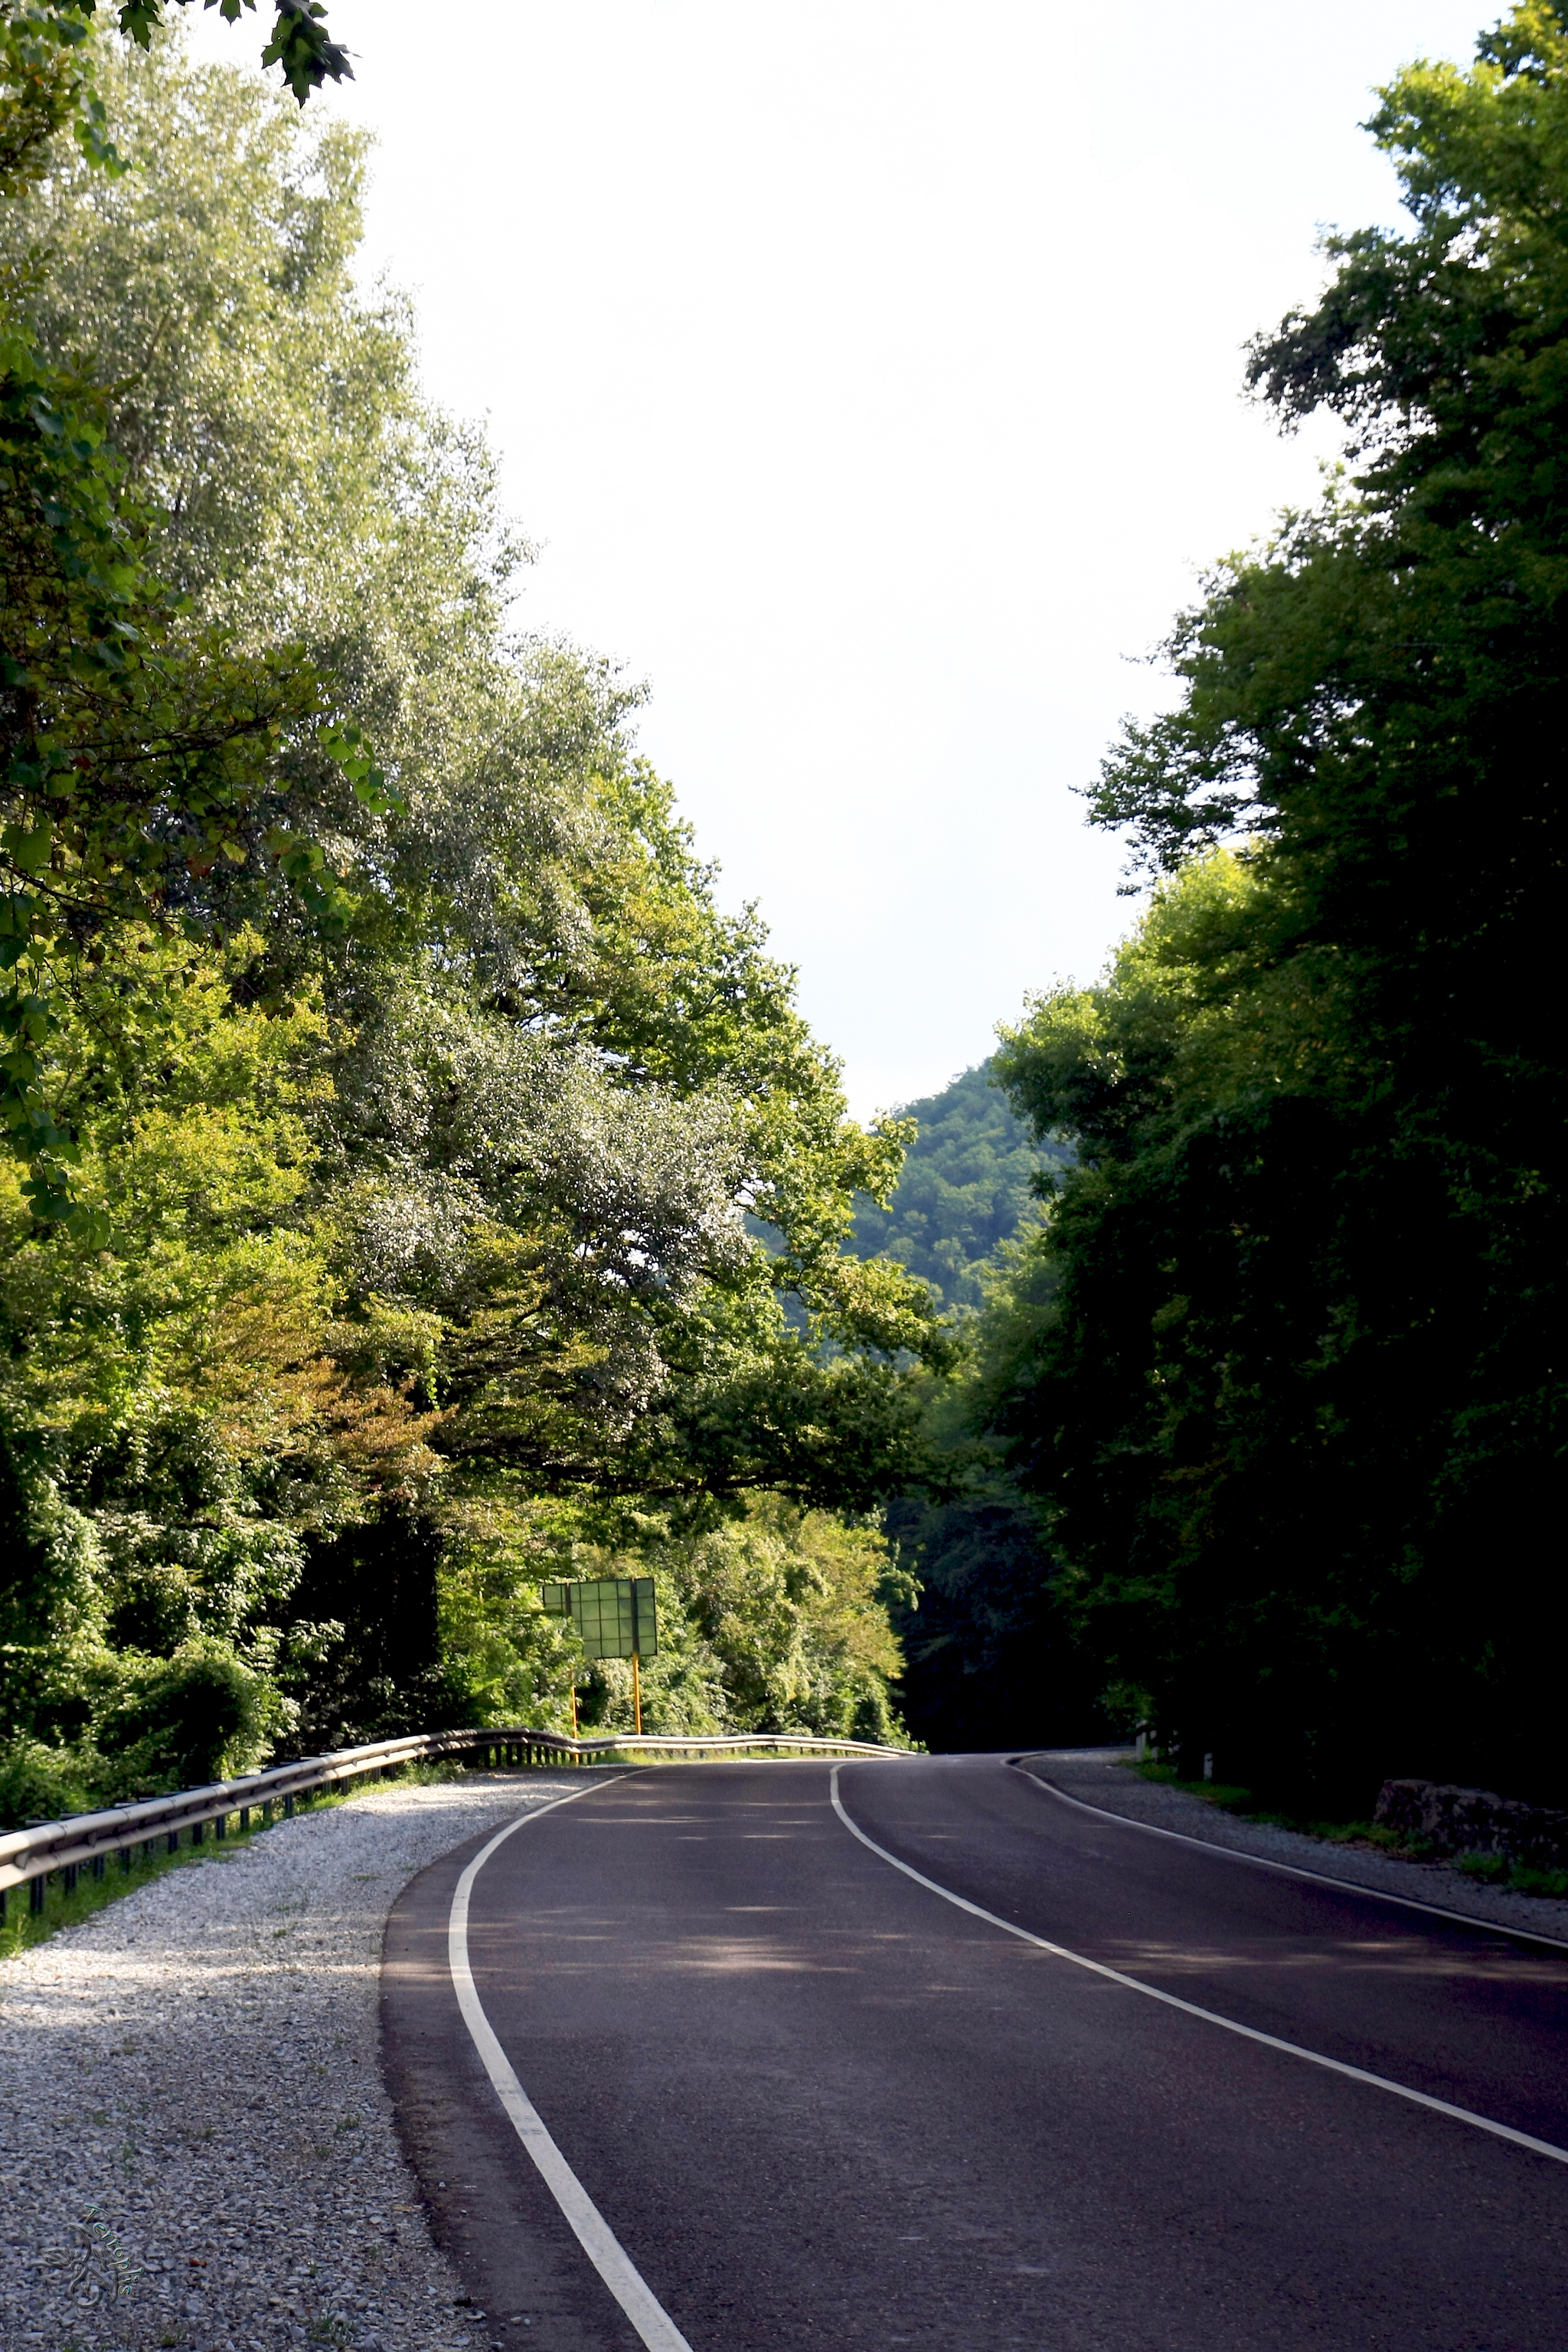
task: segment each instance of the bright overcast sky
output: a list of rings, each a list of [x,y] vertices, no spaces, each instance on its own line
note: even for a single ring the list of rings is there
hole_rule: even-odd
[[[454,410],[488,415],[513,512],[542,548],[521,616],[614,656],[653,690],[640,733],[722,871],[725,902],[756,898],[862,1113],[927,1092],[989,1051],[994,1025],[1057,976],[1091,979],[1135,910],[1116,893],[1121,850],[1085,828],[1077,797],[1127,710],[1152,709],[1163,689],[1146,657],[1207,560],[1257,534],[1278,506],[1313,496],[1325,438],[1284,441],[1240,398],[1241,345],[1321,283],[1317,227],[1396,218],[1393,176],[1360,130],[1373,85],[1415,54],[1469,58],[1480,12],[1447,0],[1129,0],[1113,6],[1012,0],[452,0],[434,19],[468,50],[461,67],[428,55],[429,0],[331,0],[331,26],[358,55],[349,110],[380,133],[370,217],[372,255],[417,298],[428,387]],[[208,22],[203,43],[234,57],[254,41]]]

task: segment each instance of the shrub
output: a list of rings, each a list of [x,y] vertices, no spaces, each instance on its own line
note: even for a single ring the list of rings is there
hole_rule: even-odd
[[[216,1780],[259,1762],[289,1719],[285,1704],[268,1678],[241,1658],[230,1645],[209,1635],[188,1640],[167,1659],[124,1654],[104,1659],[96,1671],[100,1685],[92,1729],[116,1797],[132,1797]]]
[[[90,1763],[71,1748],[51,1748],[25,1736],[0,1747],[0,1829],[18,1828],[32,1821],[56,1819],[69,1813],[91,1809],[98,1802]]]

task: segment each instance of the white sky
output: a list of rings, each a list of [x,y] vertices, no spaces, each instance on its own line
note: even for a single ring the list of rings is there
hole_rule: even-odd
[[[442,73],[419,46],[427,0],[331,0],[331,26],[357,54],[350,110],[379,131],[371,251],[418,299],[427,384],[447,406],[489,416],[513,512],[542,547],[522,617],[613,655],[654,688],[641,737],[722,868],[725,902],[757,898],[861,1113],[927,1092],[989,1051],[994,1025],[1056,976],[1091,978],[1135,911],[1116,891],[1121,849],[1084,826],[1077,797],[1127,709],[1152,709],[1164,689],[1144,657],[1210,558],[1256,534],[1280,503],[1313,497],[1325,438],[1285,441],[1240,397],[1241,344],[1321,283],[1316,228],[1396,217],[1393,176],[1360,130],[1372,86],[1413,55],[1469,58],[1481,10],[1452,0],[449,0],[443,27],[472,46],[473,65]],[[251,19],[210,44],[254,58]]]

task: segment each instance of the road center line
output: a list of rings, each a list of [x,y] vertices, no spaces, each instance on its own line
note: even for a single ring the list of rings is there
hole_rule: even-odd
[[[522,1826],[591,1791],[584,1787],[519,1816],[491,1838],[459,1876],[449,1914],[448,1951],[450,1973],[464,2021],[496,2092],[519,2137],[578,2240],[648,2352],[692,2352],[689,2343],[652,2294],[560,2150],[520,2083],[487,2017],[473,1981],[468,1954],[468,1923],[471,1891],[480,1870],[499,1847]],[[591,1787],[608,1785],[598,1780]]]
[[[839,1792],[839,1766],[833,1767],[830,1778],[831,1802],[844,1825],[865,1846],[889,1865],[962,1910],[1022,1941],[1117,1985],[1262,2046],[1307,2062],[1342,2077],[1385,2092],[1560,2163],[1568,2164],[1568,2150],[1450,2103],[1220,2015],[1031,1933],[944,1887],[877,1843],[847,1815]]]

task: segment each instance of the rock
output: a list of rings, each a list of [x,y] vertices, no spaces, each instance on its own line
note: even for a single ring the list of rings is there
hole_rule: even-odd
[[[1412,1779],[1391,1779],[1384,1782],[1374,1809],[1373,1821],[1404,1835],[1424,1839],[1440,1853],[1472,1852],[1494,1853],[1541,1869],[1568,1866],[1568,1811],[1533,1806],[1489,1790]]]

